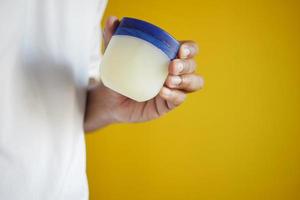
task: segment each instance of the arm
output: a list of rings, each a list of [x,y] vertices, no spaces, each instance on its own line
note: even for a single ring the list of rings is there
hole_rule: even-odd
[[[172,110],[184,102],[187,93],[196,91],[203,87],[203,80],[199,75],[195,74],[196,64],[193,58],[198,52],[198,48],[195,42],[187,41],[182,43],[178,54],[178,58],[172,61],[169,66],[169,74],[165,83],[165,85],[161,90],[158,96],[146,102],[137,102],[119,94],[107,88],[103,84],[99,83],[88,91],[84,127],[85,131],[90,132],[101,128],[112,123],[131,122],[137,122],[148,121],[159,117]],[[110,17],[107,22],[104,32],[104,40],[106,46],[119,22],[116,17]]]

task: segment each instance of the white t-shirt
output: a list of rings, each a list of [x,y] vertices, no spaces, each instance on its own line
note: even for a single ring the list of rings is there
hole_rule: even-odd
[[[100,60],[100,41],[101,36],[99,24],[106,5],[106,0],[0,0],[0,200],[88,200],[88,188],[86,174],[85,146],[83,126],[83,120],[86,94],[90,73],[97,72]]]

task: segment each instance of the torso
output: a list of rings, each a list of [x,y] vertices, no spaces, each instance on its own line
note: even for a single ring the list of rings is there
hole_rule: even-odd
[[[0,3],[0,111],[0,199],[64,199],[81,200],[89,198],[85,170],[85,152],[84,135],[82,126],[84,111],[86,90],[88,82],[88,67],[90,63],[92,44],[93,39],[100,35],[95,35],[94,29],[99,23],[106,2],[102,0],[5,0]]]

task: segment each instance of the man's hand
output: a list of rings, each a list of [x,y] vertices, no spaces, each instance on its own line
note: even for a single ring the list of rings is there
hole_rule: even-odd
[[[137,102],[113,91],[106,87],[101,83],[89,91],[87,101],[84,128],[86,132],[93,131],[112,123],[125,122],[139,122],[151,120],[157,118],[170,111],[184,102],[187,93],[196,91],[203,87],[203,80],[199,75],[195,74],[196,63],[195,62],[194,57],[198,52],[197,44],[191,41],[186,41],[181,43],[181,46],[178,54],[178,58],[170,62],[169,69],[169,74],[165,83],[158,96],[146,102]],[[105,48],[106,47],[120,21],[115,17],[111,17],[107,20],[103,36]]]

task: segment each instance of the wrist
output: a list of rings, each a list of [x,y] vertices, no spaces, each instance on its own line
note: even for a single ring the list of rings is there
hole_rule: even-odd
[[[86,120],[85,118],[84,125],[83,127],[85,132],[92,132],[105,127],[113,123],[109,121],[104,119],[98,118],[97,121],[93,120]]]
[[[101,90],[102,85],[101,82],[98,86],[93,88],[89,90],[87,95],[86,106],[84,122],[84,131],[87,132],[91,132],[109,125],[113,123],[115,123],[113,119],[113,115],[107,104],[108,103],[103,100],[102,88]]]

